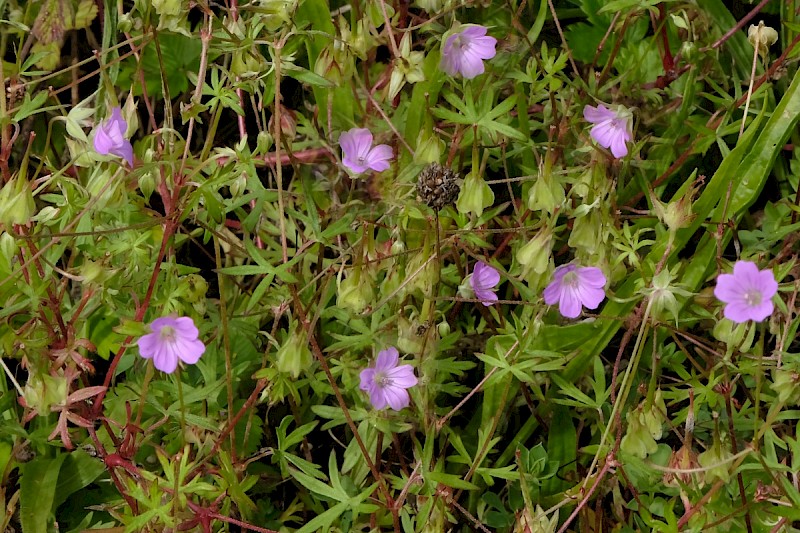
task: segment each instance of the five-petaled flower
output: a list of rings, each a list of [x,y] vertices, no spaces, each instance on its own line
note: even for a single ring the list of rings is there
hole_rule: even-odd
[[[627,142],[632,140],[632,118],[630,110],[618,105],[616,111],[608,108],[601,104],[596,107],[588,105],[584,107],[584,118],[594,125],[590,132],[591,137],[601,146],[610,150],[615,158],[623,158],[628,154]]]
[[[460,74],[465,78],[471,79],[483,73],[484,69],[483,61],[492,58],[496,55],[496,49],[497,39],[487,35],[487,28],[479,25],[464,25],[459,31],[447,37],[442,52],[440,67],[444,72],[452,76]]]
[[[717,278],[717,284],[714,290],[714,295],[720,300],[725,303],[724,316],[736,323],[742,323],[749,320],[762,321],[772,314],[774,307],[772,298],[777,292],[778,286],[772,270],[768,269],[760,271],[755,263],[747,261],[737,261],[734,265],[732,274],[720,274]]]
[[[141,337],[137,342],[141,356],[147,359],[153,359],[156,369],[170,374],[176,370],[179,359],[187,364],[195,364],[205,351],[205,346],[198,338],[199,332],[192,319],[188,317],[182,317],[178,318],[169,316],[155,319],[150,326],[152,332]]]
[[[605,297],[606,278],[600,269],[595,267],[580,267],[573,264],[558,266],[554,272],[553,281],[544,289],[544,298],[547,305],[559,304],[559,311],[562,316],[569,318],[575,318],[579,316],[584,306],[590,309],[596,309]]]
[[[399,353],[396,348],[392,347],[379,352],[374,367],[366,368],[360,372],[360,389],[367,392],[374,408],[379,410],[384,409],[387,405],[397,412],[410,404],[410,398],[407,389],[417,384],[417,378],[411,365],[399,365]]]
[[[121,157],[126,160],[129,166],[133,167],[133,150],[131,142],[125,138],[127,127],[127,123],[121,115],[121,109],[114,106],[111,117],[104,121],[96,127],[93,142],[95,150],[98,154],[105,155],[109,154]]]
[[[493,290],[500,280],[500,274],[496,269],[482,261],[478,261],[475,265],[469,280],[472,289],[476,298],[485,306],[491,306],[498,298]]]
[[[373,147],[373,134],[366,128],[354,128],[341,134],[339,140],[343,152],[342,163],[352,172],[356,174],[362,173],[369,169],[379,172],[389,169],[389,162],[393,155],[391,147],[385,144],[381,144]]]

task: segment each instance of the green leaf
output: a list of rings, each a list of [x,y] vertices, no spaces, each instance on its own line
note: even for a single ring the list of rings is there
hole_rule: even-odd
[[[459,476],[440,472],[429,472],[426,476],[427,480],[442,484],[448,487],[463,490],[479,490],[478,486],[463,479]]]
[[[13,118],[13,122],[19,122],[28,117],[38,112],[46,100],[48,95],[48,91],[39,91],[32,100],[29,93],[25,94],[22,104],[18,109]]]
[[[58,479],[61,466],[67,455],[61,454],[54,458],[38,458],[26,464],[20,468],[22,475],[20,481],[20,517],[23,533],[46,533],[48,529],[48,524],[52,515]]]
[[[102,475],[105,471],[105,467],[103,463],[100,459],[92,457],[82,450],[78,450],[68,455],[64,455],[65,459],[58,475],[58,480],[53,507],[56,508],[67,500],[69,496],[88,486]]]

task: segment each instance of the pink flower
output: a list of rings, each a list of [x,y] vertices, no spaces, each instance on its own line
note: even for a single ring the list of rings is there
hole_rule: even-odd
[[[717,278],[717,284],[714,290],[714,295],[726,305],[724,309],[724,316],[736,323],[742,323],[749,320],[762,321],[772,314],[774,307],[772,297],[777,293],[778,285],[771,269],[760,271],[753,262],[745,261],[737,261],[734,265],[733,274],[720,274]]]
[[[579,316],[584,306],[590,309],[596,309],[605,297],[605,290],[606,278],[600,269],[595,267],[579,267],[572,264],[559,266],[555,270],[553,280],[544,290],[544,297],[546,305],[553,305],[558,302],[560,315],[569,318],[575,318]]]
[[[133,167],[133,149],[130,141],[125,138],[127,127],[127,123],[123,118],[119,107],[113,108],[111,117],[96,127],[93,142],[95,150],[98,154],[105,155],[110,154],[121,157],[126,160],[129,166]]]
[[[478,261],[475,265],[469,281],[477,300],[478,298],[484,306],[490,306],[498,299],[497,295],[493,292],[494,287],[500,282],[500,274],[496,269],[482,261]]]
[[[461,74],[464,78],[471,79],[484,72],[483,60],[490,59],[496,55],[495,49],[497,41],[494,37],[486,36],[488,28],[478,25],[464,25],[460,31],[451,35],[447,38],[443,47],[440,68],[452,77]]]
[[[391,147],[383,144],[373,147],[373,134],[366,128],[354,128],[341,134],[339,140],[343,152],[342,163],[353,173],[360,174],[369,169],[379,172],[389,169],[389,162],[393,155]]]
[[[141,356],[147,359],[152,359],[156,368],[162,372],[173,373],[177,367],[179,359],[187,364],[196,364],[205,350],[205,346],[198,338],[199,333],[192,319],[188,317],[161,317],[153,321],[150,326],[152,333],[142,336],[137,342]]]
[[[621,158],[627,155],[628,149],[625,143],[632,140],[632,120],[630,111],[621,106],[617,106],[617,111],[610,110],[601,104],[596,107],[587,105],[584,109],[584,118],[594,125],[590,132],[591,137],[601,146],[610,150],[615,158]]]
[[[379,352],[374,368],[366,368],[360,372],[360,389],[367,392],[374,408],[379,410],[384,409],[387,405],[397,412],[410,404],[410,398],[406,389],[416,385],[418,381],[411,365],[399,365],[399,354],[397,348],[392,347]]]

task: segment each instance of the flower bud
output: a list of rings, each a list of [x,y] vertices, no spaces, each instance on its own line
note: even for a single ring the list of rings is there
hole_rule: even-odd
[[[182,6],[181,0],[151,0],[151,3],[157,14],[161,16],[176,16],[180,15]]]
[[[26,224],[36,212],[31,186],[32,185],[18,176],[14,176],[0,190],[0,223],[7,228],[14,224]]]
[[[445,142],[435,135],[427,133],[423,128],[420,132],[417,138],[416,149],[414,156],[414,163],[421,164],[438,163],[446,147]]]
[[[295,320],[291,326],[292,330],[276,353],[275,364],[276,368],[282,373],[287,373],[296,379],[300,374],[302,370],[309,368],[313,360],[312,355],[308,347],[308,340],[305,331],[302,327],[298,327]]]
[[[373,287],[374,283],[369,274],[361,267],[353,267],[352,271],[342,280],[341,272],[337,280],[337,306],[350,310],[353,314],[360,314],[371,304],[375,301],[375,292]]]
[[[691,293],[672,284],[677,276],[676,273],[666,268],[653,277],[650,288],[643,291],[651,299],[651,314],[656,318],[662,318],[668,310],[677,324],[680,307],[675,295],[686,296],[690,296]],[[676,272],[679,267],[679,265],[675,267]]]
[[[528,207],[531,211],[543,211],[553,215],[565,202],[565,193],[562,185],[551,172],[540,170],[538,178],[534,182],[528,192],[528,199],[527,203]]]
[[[778,394],[778,402],[787,405],[796,405],[800,399],[800,374],[795,370],[785,367],[773,370],[773,382],[770,387]]]
[[[350,39],[347,41],[353,53],[361,60],[367,60],[369,52],[377,45],[377,41],[370,31],[370,24],[367,18],[362,18],[354,26]]]
[[[130,13],[125,13],[121,15],[120,14],[117,25],[117,30],[120,32],[126,33],[130,31],[133,27],[133,19]]]
[[[757,49],[759,54],[763,57],[768,56],[768,48],[774,44],[778,39],[778,35],[777,31],[770,27],[766,26],[763,21],[760,21],[758,25],[750,25],[748,32],[748,41]]]
[[[651,190],[649,193],[653,205],[653,210],[661,222],[665,224],[671,233],[689,226],[696,216],[692,210],[692,206],[697,193],[704,180],[702,175],[699,179],[694,179],[688,190],[685,194],[680,194],[677,200],[674,199],[666,204],[660,201]]]
[[[697,46],[695,42],[689,41],[684,41],[681,46],[681,54],[686,61],[690,64],[695,63],[699,58],[699,51]]]
[[[579,217],[574,219],[573,228],[568,241],[569,246],[580,250],[586,254],[591,255],[595,253],[604,239],[602,239],[603,231],[602,223],[600,214],[597,209],[591,209],[585,216]]]
[[[288,140],[292,140],[296,137],[297,120],[295,111],[285,107],[279,104],[280,110],[280,131],[282,136]],[[275,131],[274,122],[274,115],[270,117],[268,125],[269,131],[273,132]]]
[[[706,469],[703,473],[705,483],[711,484],[718,480],[720,480],[726,483],[730,480],[730,473],[729,469],[731,461],[732,454],[724,440],[724,436],[720,433],[719,428],[715,425],[713,440],[713,445],[698,456],[698,462],[700,466]]]
[[[274,143],[274,137],[270,132],[266,131],[260,131],[257,136],[257,153],[263,155],[267,153],[272,147]]]
[[[490,206],[494,203],[494,194],[489,185],[474,171],[466,176],[456,205],[458,212],[464,214],[469,213],[473,213],[480,217],[483,213],[484,209]]]
[[[664,415],[666,409],[660,388],[655,394],[652,402],[646,400],[635,409],[627,413],[626,418],[628,425],[627,431],[620,444],[622,450],[643,459],[648,455],[655,452],[657,448],[656,440],[662,438]]]
[[[517,261],[524,267],[521,275],[525,277],[529,271],[540,275],[547,271],[550,265],[552,238],[552,233],[549,228],[542,228],[530,241],[519,248],[516,255]]]

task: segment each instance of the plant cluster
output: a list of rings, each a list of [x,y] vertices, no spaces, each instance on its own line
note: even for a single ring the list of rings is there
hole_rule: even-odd
[[[0,467],[5,531],[408,531],[558,532],[575,531],[793,531],[800,520],[800,345],[797,340],[800,236],[800,73],[800,2],[612,0],[407,1],[231,0],[219,3],[177,1],[10,0],[1,4],[0,125]]]

